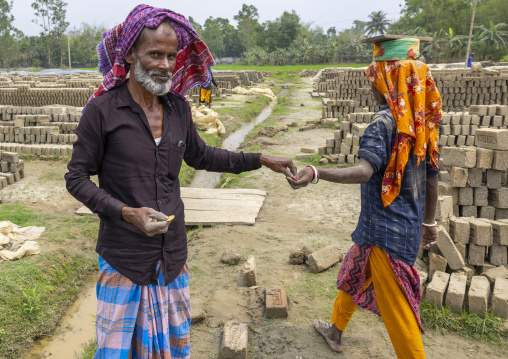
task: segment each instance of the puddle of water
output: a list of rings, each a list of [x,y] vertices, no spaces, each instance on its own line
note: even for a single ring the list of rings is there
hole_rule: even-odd
[[[239,129],[227,137],[223,142],[223,148],[234,152],[243,142],[246,136],[253,130],[255,126],[265,121],[272,113],[275,104],[273,101],[271,104],[264,108],[254,121],[244,125]],[[217,173],[204,171],[197,171],[193,181],[190,186],[196,188],[215,188],[220,181],[221,173]],[[290,91],[286,88],[279,93],[278,97],[284,96]]]
[[[75,353],[80,354],[82,350],[82,346],[95,338],[95,320],[93,316],[96,314],[97,301],[96,296],[96,276],[85,283],[85,289],[80,296],[67,312],[58,326],[51,336],[44,337],[36,342],[28,354],[22,359],[41,359],[45,358],[58,359],[69,359],[75,357]]]

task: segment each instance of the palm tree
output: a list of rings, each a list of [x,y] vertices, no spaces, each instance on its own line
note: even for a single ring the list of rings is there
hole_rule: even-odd
[[[484,60],[486,55],[492,47],[499,49],[501,45],[502,49],[506,48],[508,39],[508,32],[501,29],[508,27],[508,25],[504,23],[501,23],[494,25],[492,21],[490,21],[490,27],[486,28],[483,24],[475,28],[480,30],[478,37],[478,41],[483,42],[486,44],[484,53],[483,58]]]
[[[371,20],[366,23],[365,31],[367,34],[367,36],[376,35],[379,33],[381,35],[385,34],[388,30],[388,26],[390,25],[390,21],[386,19],[387,14],[382,11],[374,11],[368,16]]]

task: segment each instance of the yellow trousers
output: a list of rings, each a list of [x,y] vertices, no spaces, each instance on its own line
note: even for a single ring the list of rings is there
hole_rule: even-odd
[[[363,290],[367,289],[372,281],[376,297],[379,310],[384,322],[397,356],[400,359],[406,359],[425,358],[420,329],[414,314],[403,290],[400,286],[392,268],[386,252],[377,247],[373,246],[371,251],[367,268],[367,279]],[[334,308],[331,321],[339,330],[344,331],[358,306],[354,302],[351,296],[343,291],[339,291],[335,301]]]
[[[200,100],[201,102],[205,102],[207,105],[210,104],[211,96],[211,90],[207,90],[203,88],[201,88],[200,91]]]

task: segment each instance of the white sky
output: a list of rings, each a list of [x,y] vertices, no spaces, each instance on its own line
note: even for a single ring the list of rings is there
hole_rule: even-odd
[[[384,11],[389,19],[397,20],[405,0],[387,0],[383,1],[375,0],[305,0],[282,1],[272,0],[217,0],[205,1],[201,0],[189,1],[148,0],[144,2],[140,0],[67,0],[67,19],[71,28],[80,26],[83,21],[92,25],[104,25],[109,28],[123,21],[128,14],[137,4],[144,3],[158,7],[167,8],[186,16],[191,16],[202,25],[209,16],[227,18],[234,24],[233,16],[237,14],[243,4],[254,5],[258,10],[261,22],[277,18],[285,11],[295,10],[304,22],[313,22],[313,24],[322,26],[325,31],[330,27],[334,26],[339,30],[351,27],[353,20],[368,20],[368,15],[373,11]],[[14,26],[20,30],[26,35],[38,35],[40,27],[32,22],[34,12],[31,6],[32,0],[13,0],[13,6],[12,13],[15,17]]]

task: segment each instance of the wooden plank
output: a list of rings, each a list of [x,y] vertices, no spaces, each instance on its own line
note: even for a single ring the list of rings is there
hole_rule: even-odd
[[[208,198],[221,197],[219,198],[229,197],[233,198],[237,195],[246,195],[261,196],[265,197],[267,192],[253,189],[211,189],[201,188],[181,187],[181,197],[184,198],[188,197],[197,198]]]
[[[248,189],[215,189],[193,188],[185,187],[181,189],[182,199],[184,203],[186,225],[208,225],[217,224],[254,225],[260,209],[263,205],[266,194],[264,191]],[[75,213],[81,215],[89,215],[96,216],[89,211],[86,207],[83,207]]]

